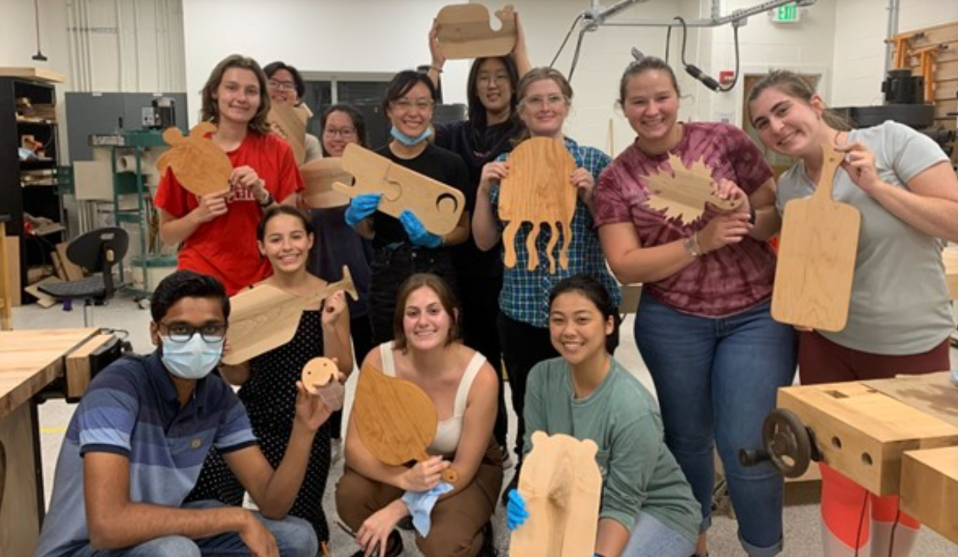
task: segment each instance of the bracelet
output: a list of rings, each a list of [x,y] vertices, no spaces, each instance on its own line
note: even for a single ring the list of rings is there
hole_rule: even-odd
[[[264,208],[268,207],[274,203],[274,200],[271,193],[267,190],[267,196],[265,200],[261,202],[258,202],[259,206]]]
[[[689,254],[694,258],[697,258],[703,255],[705,255],[705,251],[701,247],[698,240],[698,235],[695,231],[691,236],[687,238],[684,244],[684,247]]]

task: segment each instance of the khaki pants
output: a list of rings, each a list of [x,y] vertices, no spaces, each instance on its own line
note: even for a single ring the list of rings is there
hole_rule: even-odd
[[[453,496],[438,501],[431,513],[431,530],[427,539],[416,534],[416,544],[425,557],[475,557],[480,551],[483,541],[483,528],[494,512],[502,482],[501,454],[495,443],[491,443],[471,483]],[[367,518],[393,501],[402,497],[404,492],[396,487],[378,482],[362,476],[347,465],[336,491],[337,510],[340,517],[351,529],[357,532]]]

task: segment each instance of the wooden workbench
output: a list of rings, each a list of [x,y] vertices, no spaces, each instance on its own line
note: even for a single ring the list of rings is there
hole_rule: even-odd
[[[0,505],[0,557],[29,557],[35,549],[44,512],[44,501],[36,403],[31,399],[45,386],[65,372],[67,356],[80,348],[99,333],[99,329],[85,329],[0,331],[0,441],[5,447],[7,466],[3,495]]]

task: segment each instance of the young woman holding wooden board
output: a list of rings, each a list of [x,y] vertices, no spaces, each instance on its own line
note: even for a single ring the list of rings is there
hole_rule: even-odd
[[[265,209],[275,203],[294,205],[303,184],[292,150],[284,140],[270,133],[266,120],[271,105],[266,77],[256,60],[238,55],[231,55],[220,62],[212,72],[202,91],[201,121],[212,121],[219,129],[209,138],[227,153],[234,168],[229,184],[224,184],[224,193],[198,197],[185,190],[170,170],[163,176],[153,204],[159,209],[161,237],[166,244],[182,244],[178,257],[178,267],[217,277],[231,295],[268,277],[271,271],[270,263],[259,255],[256,242],[256,228]]]
[[[713,450],[717,443],[738,522],[741,543],[750,556],[773,556],[782,549],[783,478],[770,463],[745,469],[736,456],[741,448],[761,446],[763,418],[776,406],[777,388],[792,384],[797,359],[794,328],[774,322],[769,314],[776,255],[766,241],[781,225],[774,208],[774,180],[761,152],[741,129],[718,123],[678,123],[679,89],[672,69],[661,59],[649,57],[633,63],[623,72],[618,99],[625,115],[638,137],[603,173],[596,188],[595,220],[610,267],[622,283],[644,283],[634,330],[637,346],[654,380],[662,413],[667,443],[685,473],[701,506],[703,519],[697,553],[705,556],[715,473]],[[689,222],[672,219],[651,206],[650,181],[677,170],[669,166],[670,155],[678,155],[686,168],[705,163],[721,197],[745,197],[736,209],[722,213],[710,204],[701,217]]]
[[[561,280],[550,294],[549,332],[552,344],[562,357],[540,362],[529,375],[525,413],[527,427],[523,447],[525,453],[530,452],[532,434],[540,430],[551,435],[560,433],[595,441],[599,450],[595,457],[603,478],[594,554],[605,557],[687,557],[694,551],[701,515],[691,489],[676,461],[664,443],[661,419],[654,398],[630,372],[622,367],[609,353],[619,341],[616,333],[618,308],[603,285],[591,277],[580,275]],[[525,503],[517,490],[508,494],[507,523],[510,529],[518,528],[525,521]],[[568,528],[582,529],[585,525],[569,524]]]
[[[531,255],[525,250],[531,226],[524,224],[513,242],[520,257],[513,267],[505,269],[503,287],[499,300],[498,326],[504,362],[508,371],[513,406],[518,418],[516,453],[521,456],[519,445],[524,433],[523,408],[527,375],[536,362],[558,356],[549,339],[548,324],[548,293],[562,278],[577,274],[586,274],[596,277],[607,287],[617,304],[621,297],[619,287],[607,269],[593,224],[591,210],[595,180],[610,161],[609,156],[595,148],[580,145],[563,134],[563,125],[571,107],[572,87],[561,73],[551,68],[534,68],[520,80],[518,88],[518,116],[525,124],[529,137],[554,139],[572,160],[574,169],[568,176],[561,177],[557,187],[574,189],[574,208],[570,229],[562,231],[562,249],[568,250],[568,265],[550,272],[549,261],[559,259],[560,247],[549,242],[559,234],[554,224],[532,241],[536,254]],[[501,155],[498,161],[486,164],[482,171],[473,219],[473,232],[476,245],[483,250],[498,248],[507,224],[500,214],[500,182],[510,175],[510,155]],[[531,256],[539,257],[540,264],[530,271],[527,265]]]
[[[231,384],[242,386],[237,393],[248,412],[251,425],[264,455],[276,467],[287,450],[292,429],[296,395],[295,385],[305,365],[315,357],[335,358],[339,371],[345,376],[352,372],[353,362],[350,340],[349,312],[342,291],[303,311],[294,337],[290,342],[235,366],[220,365],[221,376]],[[312,228],[304,214],[294,207],[276,206],[266,212],[257,230],[258,249],[271,266],[274,274],[263,283],[305,297],[326,288],[327,282],[309,273],[306,266],[311,247],[315,240]],[[316,433],[303,483],[289,514],[307,520],[313,527],[321,545],[329,541],[328,524],[322,506],[322,500],[331,463],[330,428],[328,422]],[[216,451],[211,451],[190,500],[215,499],[238,506],[242,504],[244,490],[238,479],[232,474]],[[267,326],[262,334],[270,334]]]
[[[435,437],[427,452],[434,457],[410,466],[390,466],[377,459],[365,445],[352,415],[348,426],[344,475],[337,487],[336,496],[338,514],[355,533],[361,549],[354,556],[372,555],[390,557],[402,553],[401,539],[395,528],[399,520],[411,514],[403,494],[428,492],[440,485],[442,472],[451,467],[459,474],[453,490],[441,495],[431,511],[431,528],[426,536],[416,535],[417,547],[427,557],[492,557],[493,540],[490,520],[495,508],[503,476],[498,447],[492,439],[498,384],[495,372],[482,355],[458,341],[458,307],[450,287],[439,277],[429,274],[415,274],[400,286],[393,323],[395,340],[374,348],[363,363],[382,370],[385,375],[412,382],[428,395],[434,405],[439,421]]]
[[[852,129],[826,109],[822,98],[797,74],[778,70],[755,84],[749,96],[749,116],[763,143],[774,151],[800,160],[780,178],[776,205],[781,212],[789,200],[810,197],[820,179],[823,160],[822,144],[831,146],[845,157],[834,177],[833,198],[856,207],[862,215],[847,326],[839,332],[802,331],[799,345],[799,361],[802,384],[854,381],[949,370],[949,338],[954,329],[944,271],[941,261],[942,240],[958,241],[958,183],[947,156],[930,138],[894,121],[863,129]],[[821,464],[823,537],[826,557],[851,557],[870,544],[872,555],[908,556],[921,525],[900,510],[898,496],[877,497],[825,464]],[[871,522],[865,518],[869,506]]]

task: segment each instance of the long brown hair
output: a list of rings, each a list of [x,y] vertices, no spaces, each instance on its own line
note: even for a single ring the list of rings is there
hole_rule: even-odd
[[[220,116],[215,95],[227,70],[234,68],[245,69],[253,72],[257,79],[259,86],[260,106],[252,119],[248,124],[248,129],[261,134],[266,134],[270,132],[267,117],[271,107],[267,84],[267,78],[261,67],[254,59],[237,54],[233,54],[227,57],[217,64],[211,73],[206,83],[201,91],[202,103],[200,116],[202,121],[210,121],[218,125]]]
[[[408,341],[404,329],[405,304],[411,294],[422,287],[426,287],[435,292],[443,308],[450,317],[450,328],[445,345],[447,346],[457,341],[459,337],[458,308],[458,300],[447,282],[437,275],[429,273],[415,273],[405,280],[400,287],[397,296],[397,301],[394,314],[394,347],[405,353],[408,346]]]
[[[812,87],[797,73],[786,70],[774,70],[754,84],[749,94],[747,101],[750,113],[752,104],[766,89],[775,88],[788,96],[796,99],[807,105],[811,105],[812,97],[816,94]],[[823,111],[822,118],[826,125],[840,131],[849,131],[853,128],[847,120],[826,107]]]

